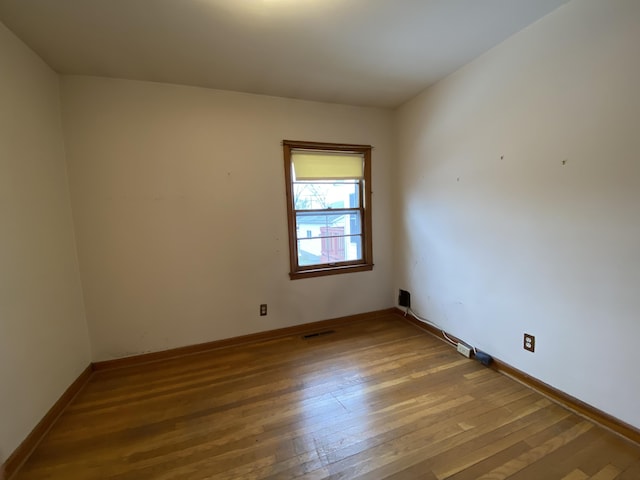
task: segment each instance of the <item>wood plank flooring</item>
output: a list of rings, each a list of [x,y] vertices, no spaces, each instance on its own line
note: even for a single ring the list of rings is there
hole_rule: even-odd
[[[96,372],[86,387],[52,429],[15,478],[21,480],[44,479],[84,480],[95,479],[344,479],[536,479],[640,479],[640,448],[577,416],[514,381],[457,354],[455,350],[392,314],[387,317],[345,325],[331,334],[308,339],[292,336],[124,369]]]

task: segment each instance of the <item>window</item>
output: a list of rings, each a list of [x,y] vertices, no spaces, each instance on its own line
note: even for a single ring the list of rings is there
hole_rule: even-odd
[[[290,141],[284,140],[284,152],[291,268],[290,275],[291,279],[368,270],[373,268],[371,235],[371,146]]]

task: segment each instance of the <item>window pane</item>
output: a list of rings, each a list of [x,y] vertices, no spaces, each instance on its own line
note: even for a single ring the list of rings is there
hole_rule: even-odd
[[[347,181],[333,182],[296,182],[293,184],[294,190],[294,210],[300,210],[320,209],[335,208],[359,208],[359,182],[352,180]]]
[[[305,266],[359,260],[363,259],[362,252],[361,220],[359,211],[343,212],[328,212],[323,213],[313,212],[296,212],[298,251],[298,261],[300,266]]]
[[[332,236],[359,235],[362,233],[360,211],[334,212],[329,211],[325,212],[296,212],[296,238],[314,238]]]
[[[363,258],[361,249],[362,239],[361,235],[354,235],[352,236],[334,236],[323,238],[302,238],[298,240],[298,262],[299,266],[308,266],[360,260]]]
[[[298,262],[299,266],[307,266],[321,264],[322,246],[321,239],[317,238],[318,239],[308,239],[298,240]]]

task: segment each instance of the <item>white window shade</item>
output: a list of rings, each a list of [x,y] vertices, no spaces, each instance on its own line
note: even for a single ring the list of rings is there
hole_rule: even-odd
[[[362,154],[336,153],[328,152],[293,151],[291,155],[295,181],[326,180],[361,179],[364,177],[364,163]]]

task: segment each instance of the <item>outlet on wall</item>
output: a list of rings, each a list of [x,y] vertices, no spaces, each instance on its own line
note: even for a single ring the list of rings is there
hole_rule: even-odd
[[[524,336],[524,349],[534,353],[535,350],[535,336],[525,333]]]
[[[266,316],[267,314],[267,304],[261,304],[260,307],[260,316]]]

